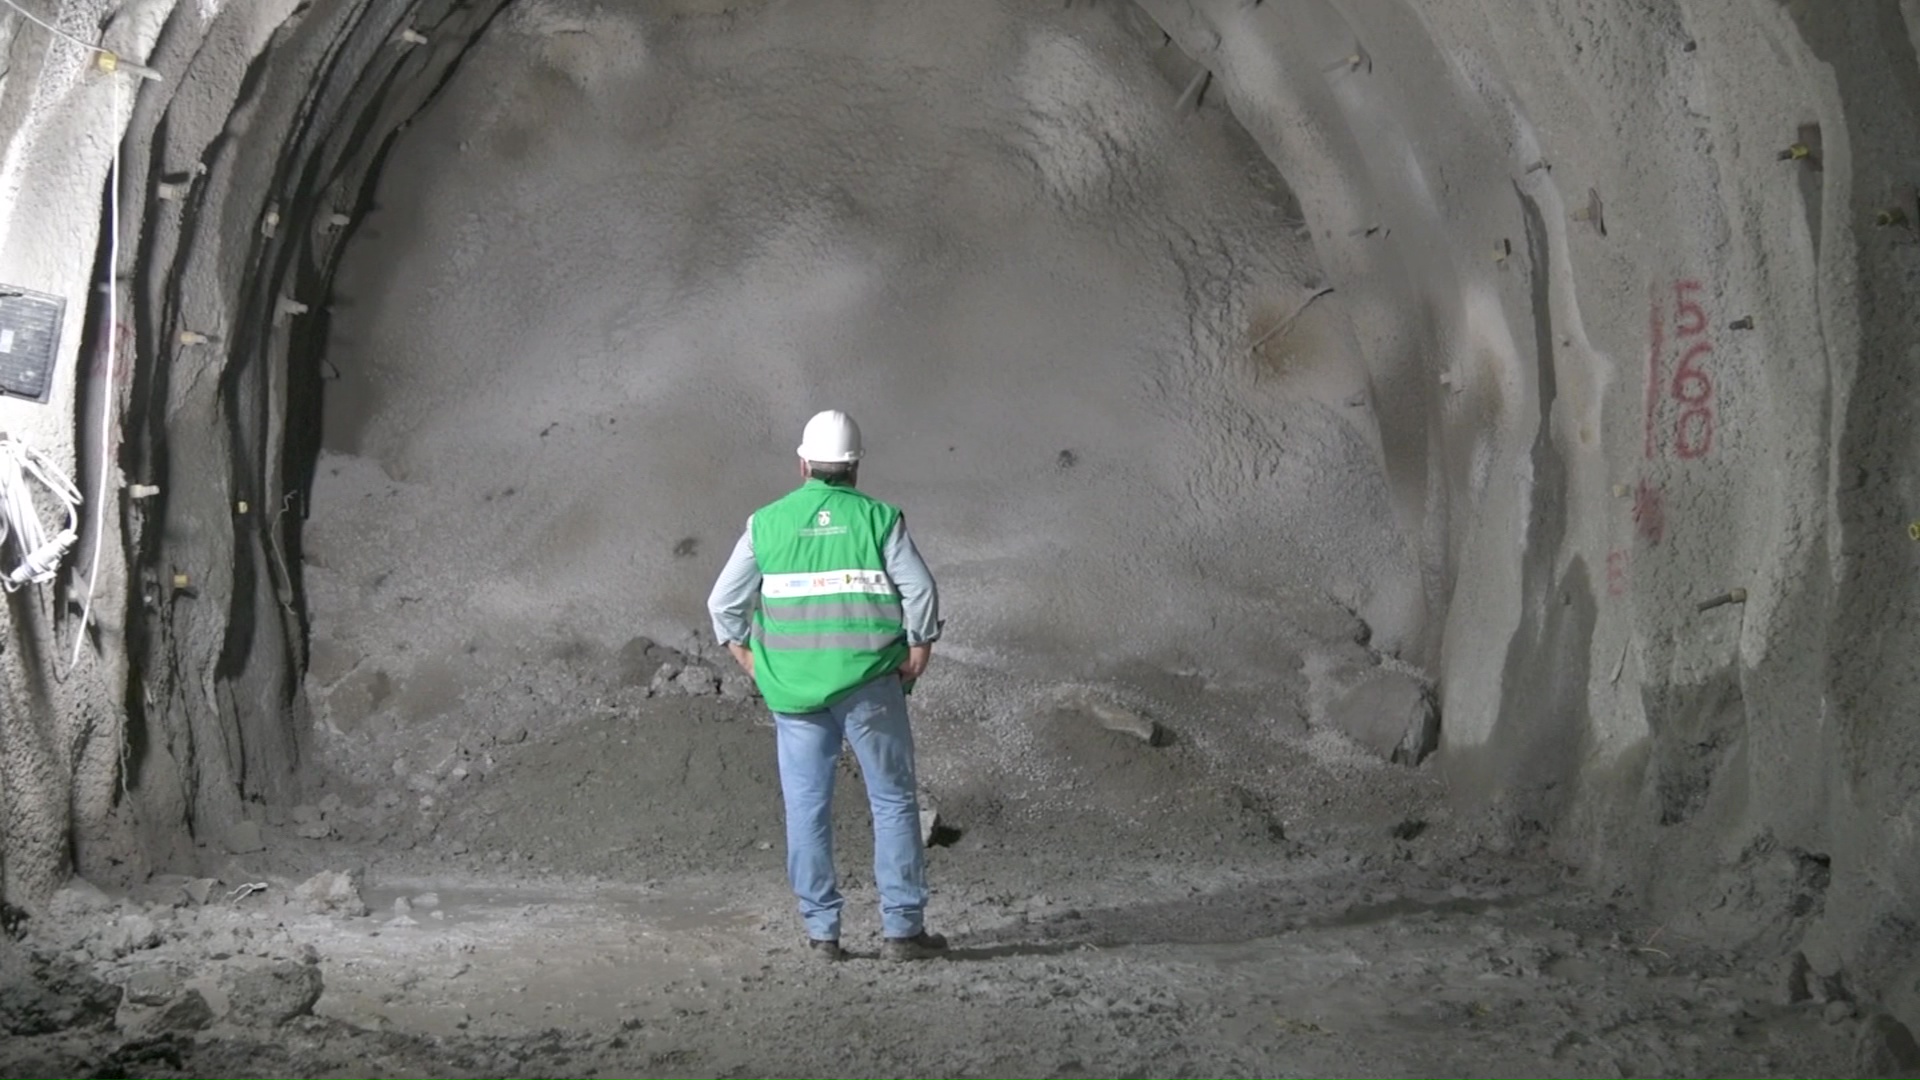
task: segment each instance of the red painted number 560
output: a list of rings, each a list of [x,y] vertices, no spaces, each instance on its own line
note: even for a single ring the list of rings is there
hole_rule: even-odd
[[[1709,323],[1705,311],[1692,296],[1703,289],[1698,281],[1684,280],[1675,284],[1675,321],[1678,343],[1684,348],[1669,387],[1670,396],[1682,405],[1674,430],[1674,448],[1680,458],[1695,459],[1705,456],[1711,449],[1714,435],[1713,384],[1710,375],[1701,365],[1714,351],[1711,342],[1705,339]]]

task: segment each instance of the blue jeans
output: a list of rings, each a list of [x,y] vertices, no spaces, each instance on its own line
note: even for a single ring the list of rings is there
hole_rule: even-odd
[[[868,793],[874,832],[874,878],[880,894],[883,932],[886,937],[911,937],[921,932],[928,894],[920,830],[913,743],[901,679],[891,673],[867,683],[846,698],[821,711],[797,715],[775,714],[779,768],[785,804],[788,874],[810,938],[817,940],[839,940],[843,898],[838,889],[833,859],[831,806],[838,758],[843,738],[852,746],[860,764]]]

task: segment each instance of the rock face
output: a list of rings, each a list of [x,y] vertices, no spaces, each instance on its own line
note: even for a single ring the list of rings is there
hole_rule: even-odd
[[[71,917],[98,913],[110,910],[114,902],[101,890],[83,878],[76,876],[53,895],[48,906],[49,912],[57,917]]]
[[[303,901],[309,910],[318,914],[338,914],[355,917],[367,915],[370,910],[359,892],[363,871],[355,870],[340,872],[320,872],[295,889],[294,897]]]
[[[660,664],[647,684],[648,695],[657,695],[671,691],[675,687],[675,682],[682,669],[678,662],[668,661]]]
[[[689,664],[678,673],[673,681],[673,689],[679,693],[695,696],[707,696],[717,694],[721,691],[721,679],[714,669],[704,664]]]
[[[734,699],[745,699],[754,696],[753,682],[722,654],[704,649],[697,642],[687,651],[664,646],[645,637],[637,637],[630,640],[619,652],[618,663],[621,685],[646,688],[647,696],[723,696]],[[708,662],[711,657],[720,657],[719,664]]]
[[[1169,741],[1166,731],[1154,720],[1131,710],[1106,702],[1089,699],[1085,704],[1086,710],[1100,726],[1108,730],[1135,738],[1149,746],[1163,746]]]
[[[225,846],[231,854],[246,854],[264,850],[265,846],[264,836],[258,824],[250,821],[241,821],[226,833]]]
[[[252,1026],[277,1026],[310,1012],[323,992],[323,980],[317,965],[284,960],[226,973],[221,980],[229,998],[228,1017],[235,1023]]]
[[[200,991],[188,988],[170,1002],[152,1021],[153,1029],[161,1031],[195,1031],[205,1028],[213,1021],[214,1015],[210,1005]]]
[[[721,679],[720,692],[722,697],[733,700],[749,700],[758,696],[757,687],[753,679],[745,674],[737,665],[722,667],[720,675]]]
[[[1892,1017],[1883,1013],[1875,1015],[1862,1024],[1854,1055],[1854,1075],[1861,1077],[1920,1077],[1920,1045],[1907,1027]]]
[[[139,970],[131,975],[124,985],[126,999],[133,1004],[155,1006],[166,1004],[173,996],[180,982],[175,973],[163,967],[153,967]]]
[[[1382,757],[1400,764],[1417,765],[1437,747],[1439,735],[1439,711],[1430,690],[1420,681],[1406,674],[1381,669],[1331,702],[1326,711],[1326,722]]]
[[[1097,692],[1084,687],[1062,688],[1057,698],[1059,707],[1091,721],[1107,731],[1126,736],[1152,747],[1165,746],[1172,741],[1172,734],[1156,721],[1140,712],[1120,705]]]
[[[99,959],[117,959],[137,951],[153,947],[161,942],[159,928],[151,918],[141,914],[130,914],[120,918],[98,931],[89,942],[89,950]]]
[[[617,655],[622,684],[629,686],[648,686],[653,676],[664,666],[671,664],[677,668],[684,658],[678,651],[657,643],[645,636],[631,638]]]
[[[919,810],[918,815],[923,848],[930,846],[937,831],[942,824],[938,802],[930,794],[923,790],[917,796]]]
[[[122,998],[122,990],[97,978],[83,967],[66,958],[31,956],[5,943],[0,943],[0,1032],[9,1035],[36,1035],[111,1022]]]

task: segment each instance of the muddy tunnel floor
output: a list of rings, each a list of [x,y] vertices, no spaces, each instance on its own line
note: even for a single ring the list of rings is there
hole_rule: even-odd
[[[531,734],[514,723],[465,737],[416,771],[339,763],[319,799],[206,853],[213,879],[158,878],[131,895],[110,897],[80,882],[15,932],[2,1008],[14,1030],[65,1029],[7,1039],[0,1060],[5,1075],[710,1076],[1828,1075],[1856,1049],[1852,1004],[1777,969],[1625,915],[1527,850],[1499,848],[1453,814],[1418,773],[1320,748],[1312,735],[1289,735],[1288,798],[1270,801],[1216,776],[1177,740],[1158,747],[1058,709],[1051,737],[1083,767],[1074,781],[992,795],[953,788],[939,800],[944,827],[930,851],[931,924],[953,938],[948,958],[909,965],[880,961],[862,789],[850,763],[839,792],[839,862],[848,894],[847,961],[831,966],[810,957],[785,887],[771,734],[755,701],[641,689]],[[1110,813],[1060,793],[1121,784],[1133,795],[1134,814]],[[929,720],[932,759],[958,722]]]

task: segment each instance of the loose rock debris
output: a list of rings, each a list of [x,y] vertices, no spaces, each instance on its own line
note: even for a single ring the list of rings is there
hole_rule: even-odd
[[[1133,711],[1103,701],[1088,700],[1085,707],[1102,727],[1110,731],[1130,736],[1150,746],[1161,746],[1170,741],[1170,735],[1157,721]]]

